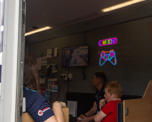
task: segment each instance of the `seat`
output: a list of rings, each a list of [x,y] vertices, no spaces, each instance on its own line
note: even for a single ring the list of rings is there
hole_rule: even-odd
[[[152,120],[152,79],[148,84],[144,94],[142,98],[138,99],[126,100],[123,101],[123,104],[119,105],[118,106],[118,122],[151,122]],[[121,112],[123,113],[120,113]]]
[[[34,121],[31,116],[27,113],[23,113],[22,116],[22,122],[34,122]]]

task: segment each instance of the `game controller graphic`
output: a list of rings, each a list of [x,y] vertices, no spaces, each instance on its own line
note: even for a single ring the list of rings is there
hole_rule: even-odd
[[[113,66],[117,65],[117,61],[116,52],[113,50],[109,50],[111,51],[101,51],[99,61],[99,65],[102,66],[107,62],[109,62],[113,65],[115,65]]]

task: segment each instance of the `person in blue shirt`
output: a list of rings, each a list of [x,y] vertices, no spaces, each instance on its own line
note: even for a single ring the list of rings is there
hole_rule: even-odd
[[[94,72],[93,80],[92,80],[94,87],[95,85],[96,91],[95,98],[93,106],[89,111],[84,114],[82,114],[78,117],[78,121],[85,122],[93,121],[94,119],[94,115],[100,111],[101,110],[100,101],[100,100],[104,98],[104,87],[106,83],[107,79],[105,73],[103,72],[96,72],[95,74]]]
[[[25,97],[26,101],[26,112],[31,115],[31,116],[35,122],[64,122],[64,115],[62,109],[63,106],[66,106],[62,103],[58,102],[53,103],[53,106],[50,105],[40,93],[32,89],[37,89],[39,88],[38,85],[37,86],[39,80],[37,72],[33,64],[27,63],[25,64],[24,73],[24,81],[23,96]]]
[[[26,87],[24,87],[24,96],[26,99],[26,112],[30,114],[31,116],[35,121],[36,122],[64,122],[64,118],[62,110],[62,108],[64,105],[58,102],[55,102],[53,105],[53,110],[50,104],[48,104],[48,103],[45,99],[41,94],[34,90],[32,90]]]

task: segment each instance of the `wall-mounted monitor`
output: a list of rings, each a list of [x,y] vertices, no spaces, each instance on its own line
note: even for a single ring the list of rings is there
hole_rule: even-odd
[[[74,47],[64,48],[63,50],[62,63],[64,67],[77,67],[88,66],[88,46],[80,46],[78,47]]]

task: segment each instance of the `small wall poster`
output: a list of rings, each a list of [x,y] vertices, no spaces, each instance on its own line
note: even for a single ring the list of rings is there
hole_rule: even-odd
[[[52,49],[47,49],[47,58],[57,57],[58,55],[58,48],[50,48]]]
[[[52,78],[48,80],[48,89],[52,90],[50,91],[53,92],[58,92],[58,79],[56,78]]]
[[[51,58],[53,53],[53,49],[47,49],[47,57],[50,58]]]

